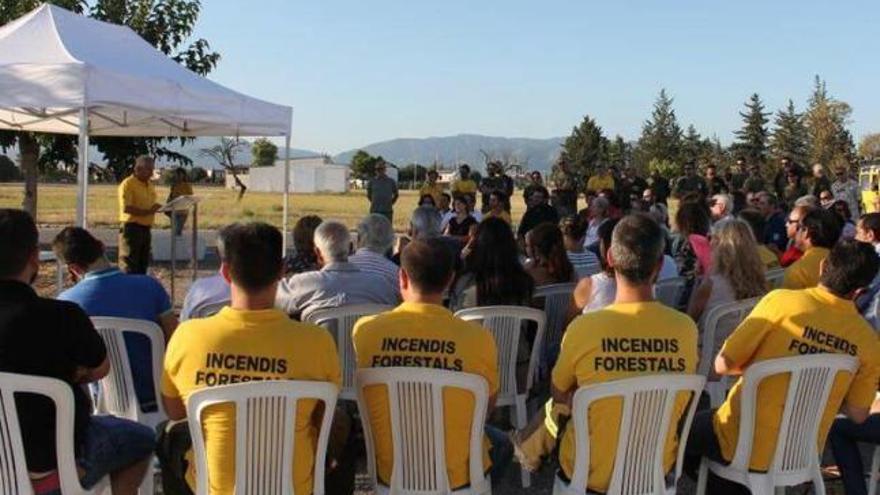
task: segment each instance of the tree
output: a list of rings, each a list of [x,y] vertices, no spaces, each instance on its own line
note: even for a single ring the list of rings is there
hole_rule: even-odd
[[[682,139],[681,150],[681,159],[684,163],[717,162],[713,158],[712,149],[713,151],[713,145],[711,141],[702,137],[693,124],[688,127]]]
[[[610,165],[620,167],[624,167],[630,165],[632,161],[632,145],[626,142],[622,136],[616,134],[615,138],[608,143],[607,154],[607,159]]]
[[[807,149],[808,139],[807,130],[804,124],[803,114],[797,112],[793,101],[789,99],[787,107],[777,112],[774,122],[774,127],[770,139],[770,150],[776,160],[786,157],[797,163],[804,163],[807,157]]]
[[[585,116],[581,123],[572,129],[572,134],[563,142],[560,160],[565,164],[570,177],[579,188],[585,184],[587,177],[593,174],[596,165],[607,160],[608,141],[603,135],[601,127],[589,116]]]
[[[351,171],[354,178],[362,180],[370,180],[375,174],[375,166],[380,160],[384,161],[381,156],[375,157],[362,150],[358,150],[352,158],[350,166]]]
[[[15,165],[13,161],[5,155],[0,154],[0,182],[11,182],[20,180],[21,176],[20,171]]]
[[[412,163],[399,169],[398,174],[398,183],[402,186],[409,182],[411,189],[415,189],[420,183],[426,179],[428,170],[427,168],[418,164]]]
[[[259,138],[254,141],[251,147],[252,159],[252,165],[257,167],[268,166],[273,166],[278,158],[278,147],[266,138]]]
[[[654,159],[678,164],[681,158],[682,132],[677,120],[673,106],[673,98],[669,97],[666,91],[662,88],[655,102],[651,117],[643,125],[642,134],[639,140],[635,156],[640,165],[646,166]]]
[[[814,82],[814,87],[804,119],[809,139],[808,159],[810,163],[829,165],[838,161],[850,161],[854,155],[852,136],[846,128],[852,111],[850,106],[846,103],[835,99],[828,94],[825,82],[817,75]]]
[[[205,181],[208,177],[208,171],[202,167],[198,166],[195,166],[191,168],[189,175],[190,177],[190,181],[196,183]]]
[[[734,151],[745,159],[749,164],[761,164],[766,163],[768,131],[766,127],[769,113],[764,112],[764,106],[758,94],[754,92],[745,104],[746,112],[738,112],[743,120],[743,127],[735,133],[737,140],[733,146]]]
[[[870,160],[875,160],[880,158],[880,133],[872,133],[862,137],[858,147],[858,153],[863,159]]]
[[[239,193],[237,197],[238,202],[242,199],[248,187],[243,183],[238,175],[238,169],[235,162],[235,158],[237,154],[246,144],[237,139],[227,138],[223,137],[218,145],[208,148],[201,149],[200,156],[210,157],[223,167],[226,171],[232,175],[236,184],[239,189]]]

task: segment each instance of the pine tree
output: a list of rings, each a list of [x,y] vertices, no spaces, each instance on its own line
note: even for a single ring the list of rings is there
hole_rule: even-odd
[[[631,145],[625,141],[623,137],[618,135],[608,143],[607,154],[608,164],[619,167],[623,167],[630,164],[631,160]]]
[[[758,94],[754,93],[745,104],[746,112],[739,112],[743,120],[743,128],[735,132],[737,139],[734,145],[736,152],[745,158],[748,163],[762,164],[766,162],[768,133],[767,126],[769,113],[764,112],[764,106]]]
[[[828,94],[825,82],[817,75],[814,82],[814,90],[809,101],[809,107],[804,117],[809,143],[808,159],[811,164],[831,165],[841,160],[849,160],[854,154],[854,145],[850,134],[846,127],[852,108],[846,103],[835,99]]]
[[[654,104],[651,118],[644,123],[641,136],[638,142],[637,157],[640,164],[646,165],[652,160],[659,160],[678,164],[681,160],[682,138],[682,131],[679,125],[672,105],[673,101],[663,88]]]
[[[793,101],[789,99],[787,107],[778,111],[774,121],[774,128],[771,134],[770,143],[771,152],[776,161],[786,157],[797,163],[804,163],[807,156],[807,144],[808,138],[803,115],[797,112]]]
[[[702,155],[705,150],[705,143],[702,137],[692,123],[688,127],[683,138],[682,145],[682,159],[684,163],[696,163],[701,160]]]
[[[583,184],[588,176],[592,174],[597,164],[607,160],[608,140],[604,136],[601,128],[591,117],[585,116],[579,126],[573,128],[571,134],[562,145],[561,160],[566,163],[569,173],[573,174],[572,178],[577,185]]]

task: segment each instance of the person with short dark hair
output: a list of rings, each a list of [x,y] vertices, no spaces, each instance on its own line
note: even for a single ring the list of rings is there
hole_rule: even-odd
[[[765,228],[763,234],[757,233],[759,239],[764,244],[773,249],[779,254],[783,253],[788,247],[788,238],[786,234],[786,216],[784,212],[780,210],[778,199],[774,194],[766,191],[761,191],[756,194],[756,206],[763,216],[766,222]]]
[[[0,296],[0,371],[58,379],[68,384],[73,401],[73,447],[83,488],[91,489],[106,476],[110,475],[113,494],[135,494],[146,472],[155,445],[153,430],[128,420],[109,416],[91,416],[92,405],[83,385],[104,378],[110,370],[110,363],[104,343],[85,312],[73,302],[40,298],[31,286],[39,271],[38,230],[33,220],[24,210],[0,209]],[[36,494],[60,493],[60,482],[57,471],[56,450],[55,410],[49,401],[42,397],[22,396],[15,399],[18,418],[22,433],[26,465]]]
[[[690,162],[683,165],[683,176],[678,178],[673,189],[673,196],[681,200],[687,195],[691,193],[698,193],[704,200],[708,195],[708,187],[705,180],[696,174],[696,165]]]
[[[614,228],[608,258],[614,270],[616,285],[615,301],[604,308],[578,316],[566,329],[559,357],[552,372],[552,411],[545,418],[541,413],[531,421],[529,427],[516,434],[517,456],[523,466],[532,469],[540,466],[540,457],[550,452],[558,443],[560,477],[569,481],[575,470],[575,431],[585,418],[569,419],[562,438],[556,439],[558,428],[550,428],[548,424],[559,425],[562,417],[570,416],[571,399],[577,388],[636,376],[694,373],[697,363],[697,329],[695,323],[685,315],[656,301],[653,294],[653,285],[661,268],[665,241],[662,229],[652,218],[642,213],[624,216]],[[593,404],[588,414],[590,450],[604,454],[590,457],[588,490],[600,493],[608,491],[615,455],[614,451],[622,418],[619,408],[610,403]],[[675,429],[690,400],[697,400],[683,395],[677,400],[665,449],[664,468],[668,471],[673,467],[678,439]],[[629,344],[644,339],[671,343],[663,348],[643,348],[636,352]]]
[[[387,175],[387,164],[383,159],[379,158],[375,168],[375,175],[369,182],[367,188],[367,197],[370,202],[370,213],[374,213],[381,214],[387,217],[393,223],[393,207],[397,200],[399,195],[397,182]]]
[[[183,322],[169,341],[165,357],[161,391],[169,420],[180,421],[187,417],[185,403],[193,393],[204,388],[227,384],[269,380],[311,380],[341,384],[341,370],[333,338],[326,330],[315,325],[293,321],[283,312],[274,308],[277,285],[283,274],[282,235],[275,227],[262,223],[232,224],[225,228],[223,238],[225,256],[221,266],[221,273],[231,287],[231,303],[214,316]],[[210,410],[204,424],[204,431],[210,492],[231,493],[235,487],[234,448],[236,427],[233,406],[228,404]],[[292,474],[296,493],[311,493],[315,454],[314,445],[321,419],[317,402],[308,402],[299,405],[294,424],[287,426],[296,439]],[[186,472],[189,488],[194,490],[194,464],[189,464]],[[163,466],[163,476],[181,476],[169,466]],[[328,479],[337,474],[334,468],[327,471]],[[328,465],[334,465],[332,455],[328,455]],[[174,460],[175,465],[187,465],[181,460]]]
[[[766,183],[762,174],[760,165],[758,163],[754,163],[749,166],[749,173],[743,184],[742,190],[747,193],[758,193],[766,191]]]
[[[488,411],[492,411],[499,384],[495,341],[489,331],[475,323],[457,319],[443,304],[444,293],[453,280],[455,261],[453,254],[441,244],[417,239],[409,243],[402,252],[399,286],[404,302],[392,311],[360,319],[355,325],[352,338],[359,368],[402,366],[423,367],[423,363],[432,362],[435,367],[482,376],[488,383],[490,397]],[[446,457],[451,491],[469,484],[469,441],[473,399],[467,392],[451,390],[446,392],[447,405],[455,405],[446,409]],[[392,441],[386,425],[391,415],[384,395],[375,390],[367,390],[365,398],[373,425],[378,480],[386,485],[391,481],[392,461]],[[500,481],[511,454],[510,442],[504,433],[488,425],[485,430],[492,447],[482,455],[484,469],[491,467],[492,482]],[[430,344],[443,341],[441,349]],[[501,222],[495,219],[488,222]]]
[[[462,164],[459,168],[459,176],[457,180],[453,181],[450,191],[453,196],[466,195],[475,199],[478,188],[477,183],[472,179],[470,166],[466,164]]]
[[[794,240],[795,245],[803,254],[798,260],[786,268],[782,285],[785,289],[802,289],[816,286],[819,281],[822,260],[826,258],[830,250],[840,237],[841,231],[840,223],[833,213],[820,208],[816,208],[808,211],[797,224]]]
[[[540,188],[543,188],[544,186],[542,175],[540,171],[535,170],[528,174],[529,182],[524,188],[523,197],[526,207],[530,206],[530,199],[532,192]]]
[[[732,192],[729,185],[725,181],[718,173],[716,164],[709,163],[705,168],[705,179],[707,187],[707,197],[711,197],[717,195],[728,195]]]
[[[576,272],[579,279],[586,277],[599,272],[601,268],[598,257],[591,251],[584,248],[584,241],[587,230],[587,222],[579,215],[569,215],[561,219],[559,224],[562,234],[567,255]]]
[[[520,242],[524,243],[525,235],[531,230],[542,223],[548,222],[556,224],[559,219],[557,210],[548,204],[549,194],[546,188],[542,186],[533,189],[529,197],[528,207],[521,220],[517,232],[517,237]]]
[[[305,215],[296,222],[292,231],[292,238],[294,250],[294,254],[286,259],[285,275],[291,275],[319,270],[320,268],[317,258],[314,241],[314,232],[323,221],[322,218],[316,215]]]
[[[507,197],[503,191],[492,191],[488,196],[488,202],[483,216],[483,220],[490,218],[499,218],[510,224],[512,221],[510,214],[506,208],[508,201]]]
[[[842,227],[841,234],[841,238],[846,239],[851,239],[855,238],[856,232],[856,226],[852,219],[852,215],[847,202],[841,199],[841,200],[834,200],[828,209],[837,215]]]
[[[84,229],[77,227],[66,227],[53,240],[53,249],[60,260],[66,264],[68,273],[77,284],[59,294],[58,299],[76,303],[91,317],[119,317],[156,322],[162,329],[167,341],[177,326],[178,321],[174,314],[170,299],[163,286],[155,279],[146,275],[126,274],[110,263],[105,255],[103,244]],[[131,369],[136,396],[143,412],[157,411],[157,404],[153,376],[153,363],[150,340],[142,335],[127,333],[123,335]]]
[[[864,422],[868,417],[880,377],[880,344],[874,331],[857,312],[853,300],[865,289],[880,266],[880,260],[870,245],[853,241],[840,241],[821,263],[821,275],[817,286],[800,290],[776,290],[763,297],[750,314],[728,337],[714,361],[714,371],[723,376],[740,376],[719,409],[698,412],[693,421],[687,447],[685,469],[693,479],[702,456],[717,462],[728,463],[733,459],[739,433],[739,412],[743,382],[741,377],[753,364],[772,359],[820,353],[834,353],[854,356],[858,361],[858,369],[851,381],[839,380],[832,387],[826,408],[821,418],[818,448],[824,445],[824,436],[839,410],[857,424]],[[762,472],[767,470],[776,445],[786,393],[787,380],[774,379],[762,384],[758,393],[754,429],[754,442],[749,466],[750,470]],[[745,488],[734,483],[709,477],[710,485],[717,484],[746,493]],[[864,489],[863,472],[860,467],[852,472],[850,480],[858,479]],[[722,486],[710,486],[707,493],[722,493]]]
[[[860,312],[871,324],[875,329],[880,328],[880,300],[877,296],[880,292],[880,273],[877,273],[869,287],[856,301],[857,306]],[[862,215],[857,224],[855,239],[872,245],[880,257],[880,212],[874,212]]]
[[[766,270],[774,269],[780,267],[779,259],[776,253],[765,244],[763,234],[766,228],[766,222],[764,216],[759,210],[751,208],[747,208],[739,212],[738,218],[746,222],[750,227],[757,242],[757,246],[758,254],[762,263]]]

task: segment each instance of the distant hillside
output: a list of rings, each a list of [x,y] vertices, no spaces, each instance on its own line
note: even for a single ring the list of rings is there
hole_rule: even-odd
[[[563,138],[536,139],[530,138],[509,138],[462,134],[457,136],[421,138],[401,138],[372,144],[338,154],[333,158],[338,163],[350,163],[352,157],[360,148],[372,155],[380,155],[390,162],[401,166],[411,163],[430,164],[436,161],[446,164],[467,163],[478,169],[483,169],[485,160],[481,150],[498,158],[506,156],[515,158],[530,169],[548,170],[557,158]]]
[[[209,157],[202,156],[202,149],[210,148],[219,144],[221,138],[215,137],[198,137],[183,146],[176,140],[164,144],[164,148],[183,154],[192,160],[194,166],[199,166],[207,169],[216,168],[223,168],[215,161]],[[250,149],[250,140],[241,139],[246,143],[236,155],[236,162],[243,165],[250,164],[252,160]],[[291,148],[291,158],[309,157],[319,155],[318,152],[307,150]],[[90,163],[103,163],[103,156],[98,150],[96,146],[90,146],[89,155]],[[18,163],[19,153],[17,147],[12,147],[4,153],[0,149],[0,154],[5,154],[15,162]],[[279,147],[278,155],[280,159],[284,157],[283,149]],[[166,165],[160,160],[159,167]]]

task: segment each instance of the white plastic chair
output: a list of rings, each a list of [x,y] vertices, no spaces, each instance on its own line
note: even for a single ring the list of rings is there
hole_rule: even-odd
[[[356,376],[358,403],[366,443],[368,473],[378,495],[436,495],[453,493],[460,495],[479,495],[491,493],[491,483],[482,464],[484,425],[488,403],[488,384],[482,376],[443,370],[400,367],[359,369]],[[464,389],[474,396],[474,405],[469,442],[469,486],[452,492],[447,472],[445,436],[445,422],[443,396],[444,389]],[[371,420],[365,397],[365,387],[384,385],[387,389],[394,460],[389,486],[379,485],[377,478],[373,432]],[[464,448],[460,445],[449,448]]]
[[[164,334],[159,326],[151,321],[122,318],[100,317],[92,317],[92,323],[104,341],[111,366],[109,374],[99,381],[100,391],[100,399],[96,405],[96,411],[102,414],[108,414],[129,419],[154,428],[167,418],[161,398],[160,387],[163,364],[165,344]],[[146,336],[150,342],[154,389],[157,411],[149,413],[142,412],[134,388],[134,381],[124,339],[124,333],[133,333]]]
[[[576,283],[563,283],[540,286],[535,289],[532,300],[543,300],[543,309],[546,316],[546,325],[545,342],[543,346],[543,354],[541,365],[542,374],[546,374],[550,367],[554,364],[559,352],[561,341],[565,328],[574,290]]]
[[[877,491],[877,485],[880,480],[880,446],[874,447],[871,469],[868,478],[868,495],[876,495]]]
[[[678,309],[681,296],[687,280],[683,277],[673,277],[656,282],[654,286],[654,293],[657,300],[663,304],[674,309]]]
[[[294,437],[297,407],[300,400],[316,399],[324,404],[324,411],[316,447],[313,480],[313,495],[323,495],[326,452],[338,391],[333,383],[310,381],[273,380],[264,382],[251,382],[205,388],[192,393],[187,401],[187,415],[196,467],[196,495],[207,495],[209,474],[205,442],[201,421],[204,408],[231,402],[235,408],[235,495],[295,495],[293,483]]]
[[[681,474],[685,447],[691,423],[705,380],[704,376],[666,374],[623,379],[582,387],[577,390],[573,398],[572,418],[568,424],[571,429],[574,424],[575,445],[574,468],[570,482],[566,483],[556,476],[553,493],[560,495],[582,495],[586,492],[589,481],[590,452],[588,410],[596,401],[614,398],[622,398],[622,407],[619,434],[617,441],[615,458],[607,495],[660,495],[675,494],[675,485]],[[689,405],[685,411],[684,422],[678,442],[674,479],[671,486],[666,486],[666,472],[664,464],[666,440],[670,431],[674,429],[679,420],[673,413],[679,394],[690,393]],[[608,455],[600,450],[599,455]]]
[[[777,289],[781,287],[783,282],[785,270],[784,268],[776,268],[765,271],[765,276],[770,290]]]
[[[355,389],[355,372],[357,368],[356,357],[352,342],[352,335],[353,327],[360,318],[392,310],[393,306],[373,304],[363,304],[324,309],[314,311],[309,314],[306,321],[326,328],[334,338],[340,363],[342,367],[343,383],[340,394],[340,399],[355,401],[357,396]]]
[[[496,400],[496,407],[513,406],[516,414],[516,426],[518,430],[524,429],[528,423],[526,401],[528,394],[532,387],[534,377],[540,356],[546,318],[544,312],[538,309],[513,306],[489,306],[461,310],[454,315],[466,321],[478,321],[493,334],[498,354],[498,370],[500,385]],[[537,328],[528,366],[525,388],[520,391],[517,381],[517,369],[520,341],[523,322],[535,322]],[[521,469],[521,479],[523,487],[530,487],[530,475],[527,469]]]
[[[825,439],[819,439],[819,427],[827,408],[829,395],[838,373],[847,372],[851,378],[859,366],[855,357],[837,354],[816,354],[767,360],[755,363],[747,368],[742,378],[743,382],[740,397],[739,430],[735,453],[730,464],[726,465],[703,458],[700,467],[697,488],[697,495],[705,495],[708,470],[721,477],[746,486],[756,495],[771,495],[776,487],[792,486],[812,481],[815,494],[824,495],[825,489],[820,468],[817,445],[824,445]],[[749,470],[758,402],[757,392],[760,384],[769,377],[790,374],[775,450],[766,473],[754,472]],[[835,411],[841,404],[831,404]]]
[[[40,395],[51,399],[55,407],[55,428],[57,464],[61,492],[65,494],[87,494],[100,493],[110,485],[106,477],[92,489],[87,491],[80,483],[74,453],[74,400],[70,385],[58,379],[18,374],[0,372],[0,494],[11,494],[32,495],[34,491],[28,474],[22,436],[14,396],[21,393]]]
[[[230,305],[231,301],[229,300],[224,300],[216,302],[202,305],[195,308],[193,310],[190,317],[191,319],[202,318],[206,318],[216,314],[226,306]]]
[[[724,400],[730,384],[727,376],[722,377],[717,381],[707,381],[713,370],[714,358],[717,354],[724,340],[745,318],[749,314],[760,299],[760,297],[757,297],[716,306],[706,313],[702,319],[700,325],[701,356],[698,371],[701,375],[707,377],[706,390],[709,395],[711,407],[719,407]]]

